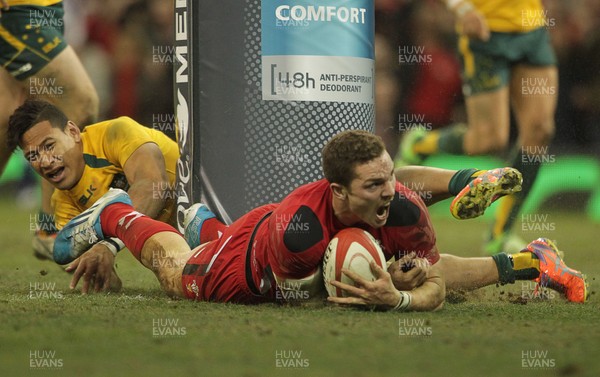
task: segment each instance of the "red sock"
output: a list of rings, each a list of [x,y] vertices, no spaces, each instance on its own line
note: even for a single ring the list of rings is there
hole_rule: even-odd
[[[200,244],[215,240],[221,237],[228,225],[226,225],[216,218],[211,218],[203,221],[202,224],[200,234]]]
[[[108,206],[103,210],[100,216],[100,220],[103,232],[106,237],[115,237],[120,238],[136,259],[140,260],[142,248],[147,239],[157,233],[166,231],[179,233],[176,229],[169,225],[146,216],[136,211],[132,206],[122,203],[116,203]]]

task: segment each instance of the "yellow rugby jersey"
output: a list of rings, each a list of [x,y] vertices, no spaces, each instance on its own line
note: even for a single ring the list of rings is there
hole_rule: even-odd
[[[8,0],[8,2],[9,6],[26,5],[47,6],[48,6],[62,2],[62,0]]]
[[[540,0],[470,0],[473,5],[482,13],[486,20],[491,31],[500,32],[526,32],[546,26],[548,22],[545,11]]]
[[[83,155],[85,166],[83,174],[76,186],[69,190],[55,190],[51,200],[54,209],[56,226],[59,230],[72,218],[91,206],[112,187],[127,190],[128,184],[123,169],[130,156],[142,145],[146,143],[155,143],[160,148],[165,159],[165,164],[170,184],[168,188],[161,188],[168,190],[174,186],[176,174],[176,164],[179,157],[178,145],[161,132],[145,127],[128,117],[122,117],[87,126],[82,133]],[[171,218],[175,194],[171,193],[166,198],[167,202],[163,211],[157,219],[166,222]]]

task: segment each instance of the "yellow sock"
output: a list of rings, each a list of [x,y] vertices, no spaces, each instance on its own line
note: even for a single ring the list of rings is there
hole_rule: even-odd
[[[478,170],[474,172],[471,176],[472,178],[476,178],[483,174],[487,172],[489,170]]]
[[[505,227],[509,219],[508,219],[513,207],[514,207],[516,200],[514,195],[509,195],[500,199],[500,204],[496,211],[495,220],[493,227],[492,234],[493,237],[496,238],[503,234],[505,230]]]
[[[529,268],[534,268],[540,271],[540,263],[539,259],[532,257],[535,255],[530,252],[519,252],[521,253],[512,254],[513,264],[513,270],[521,270]]]
[[[439,147],[438,149],[439,131],[432,131],[427,133],[427,135],[413,145],[413,151],[417,154],[427,155],[437,154]]]

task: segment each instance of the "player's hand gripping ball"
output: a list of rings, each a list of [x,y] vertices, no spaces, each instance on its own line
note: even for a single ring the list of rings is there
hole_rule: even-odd
[[[324,256],[323,265],[323,271],[325,286],[329,296],[338,297],[348,297],[346,292],[330,284],[331,280],[339,281],[346,284],[355,285],[351,279],[341,272],[343,268],[357,273],[365,279],[369,281],[375,281],[376,279],[371,270],[370,263],[372,261],[385,270],[386,268],[386,262],[385,257],[377,241],[367,232],[361,229],[355,228],[347,228],[337,233],[328,246]]]

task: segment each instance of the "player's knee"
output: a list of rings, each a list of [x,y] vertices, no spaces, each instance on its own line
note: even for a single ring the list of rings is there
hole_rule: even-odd
[[[500,125],[493,122],[480,120],[480,121],[474,123],[470,123],[465,138],[465,143],[464,145],[466,153],[475,155],[502,152],[508,147],[509,141],[509,131]]]
[[[74,90],[64,104],[60,104],[59,107],[64,107],[71,120],[81,128],[97,122],[99,110],[99,98],[96,90],[92,87],[79,90]]]
[[[78,101],[79,115],[80,119],[75,123],[82,127],[86,125],[91,124],[97,122],[99,109],[99,100],[97,92],[94,90],[92,90],[87,92],[85,96],[77,99]]]
[[[532,124],[521,132],[521,137],[523,145],[529,145],[542,146],[549,145],[554,136],[554,131],[555,129],[553,120],[544,119],[540,119],[530,123]]]
[[[504,151],[508,146],[508,136],[502,133],[498,132],[491,131],[484,136],[479,137],[477,143],[473,144],[472,151],[467,151],[472,154],[476,154],[497,153]]]
[[[503,151],[507,149],[509,144],[509,140],[508,135],[506,135],[502,133],[495,133],[493,137],[489,139],[489,144],[487,149],[489,153],[498,153]]]

